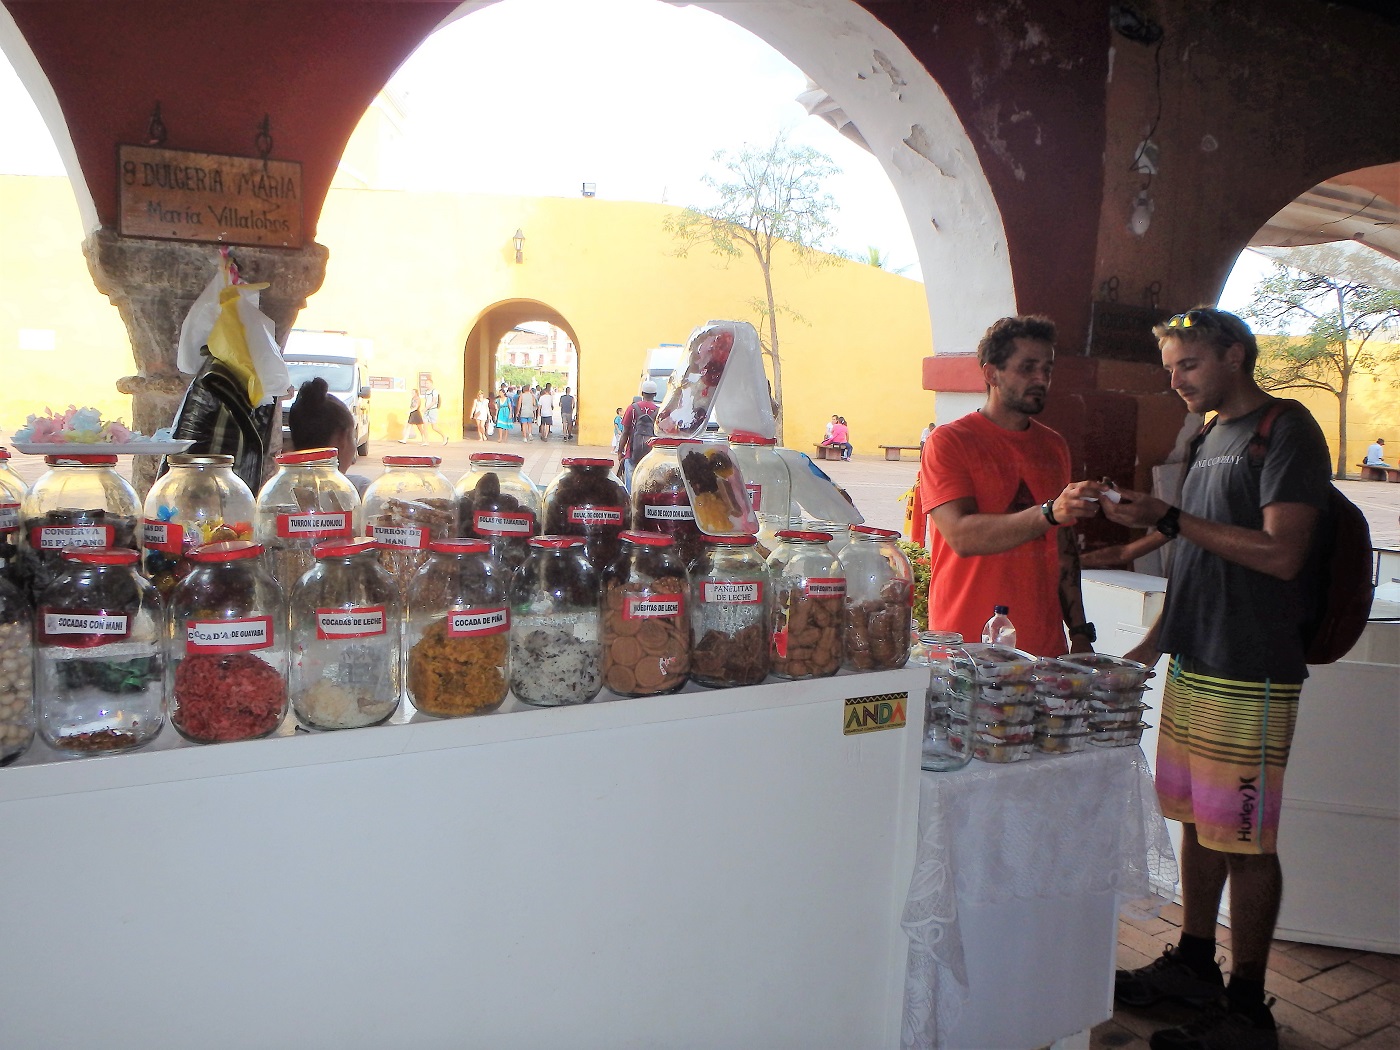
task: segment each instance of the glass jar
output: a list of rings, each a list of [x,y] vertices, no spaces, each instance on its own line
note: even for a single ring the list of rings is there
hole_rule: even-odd
[[[772,674],[782,678],[801,679],[834,675],[840,667],[843,653],[841,630],[844,617],[845,580],[837,560],[828,547],[829,534],[822,532],[787,530],[778,533],[779,546],[766,560],[774,590],[772,614]]]
[[[691,679],[697,683],[714,687],[729,687],[759,684],[770,670],[771,584],[768,569],[753,537],[705,537],[705,550],[692,568],[690,617],[692,632]]]
[[[776,439],[744,431],[736,431],[729,436],[729,443],[738,462],[753,511],[759,516],[780,517],[786,522],[791,514],[791,484],[788,467],[776,452]]]
[[[278,454],[274,459],[280,469],[257,494],[253,538],[264,546],[270,571],[287,596],[301,576],[314,566],[314,546],[328,539],[350,539],[360,531],[361,501],[355,486],[338,470],[338,451],[326,448]]]
[[[167,457],[170,470],[156,481],[146,497],[142,527],[143,570],[165,598],[191,567],[186,554],[195,547],[218,542],[252,539],[255,498],[246,484],[233,473],[233,455],[178,454]]]
[[[804,519],[799,527],[802,531],[817,531],[827,533],[831,538],[828,545],[833,554],[839,557],[851,540],[852,526],[841,522],[811,519]]]
[[[140,503],[132,486],[116,472],[117,455],[67,454],[44,457],[49,470],[39,478],[21,503],[21,549],[18,553],[15,577],[31,602],[35,604],[44,590],[66,569],[62,552],[68,548],[136,548]]]
[[[56,750],[72,755],[102,753],[133,749],[153,740],[163,725],[162,637],[164,632],[162,604],[157,590],[135,570],[141,555],[133,548],[75,548],[64,552],[60,574],[40,596],[37,611],[35,687],[38,698],[38,728],[45,741]]]
[[[429,546],[428,560],[410,583],[407,600],[407,693],[418,711],[438,718],[490,713],[501,707],[509,688],[509,573],[491,555],[491,547],[485,540],[467,539],[434,540]]]
[[[366,533],[380,544],[379,560],[396,582],[401,595],[405,595],[418,569],[428,559],[428,546],[431,541],[451,538],[456,532],[456,502],[452,483],[439,469],[440,456],[383,456],[385,472],[368,486],[364,495],[363,517]]]
[[[18,758],[30,745],[34,736],[32,614],[28,603],[8,580],[0,575],[0,766],[6,765]]]
[[[510,685],[515,698],[540,707],[587,703],[596,697],[602,686],[602,651],[600,640],[599,576],[585,556],[583,539],[576,537],[541,536],[529,539],[527,559],[514,574],[510,588]]]
[[[637,465],[633,473],[631,498],[632,528],[636,531],[651,531],[671,536],[687,566],[703,551],[703,535],[698,527],[677,457],[677,448],[685,444],[699,443],[693,439],[653,438],[648,452]]]
[[[621,554],[603,571],[602,608],[603,672],[606,687],[620,696],[635,697],[674,693],[686,683],[690,666],[690,630],[687,602],[688,574],[671,537],[657,533],[623,532]]]
[[[458,534],[485,540],[491,544],[494,557],[513,572],[526,558],[528,540],[537,534],[542,507],[540,488],[524,473],[522,456],[499,453],[475,453],[470,458],[470,469],[455,486],[458,508]]]
[[[268,569],[262,544],[237,539],[196,547],[186,554],[191,569],[170,593],[166,620],[167,656],[167,709],[172,724],[183,737],[199,744],[255,739],[271,734],[281,725],[287,710],[287,624],[283,594]]]
[[[398,707],[401,691],[402,606],[397,585],[379,562],[379,544],[371,538],[325,541],[314,548],[316,564],[294,587],[288,601],[291,625],[290,691],[293,708],[301,724],[318,729],[355,728],[379,724],[390,718]]]
[[[6,448],[0,447],[0,564],[7,564],[18,546],[23,501],[28,491],[28,486],[11,467],[11,452]]]
[[[630,508],[626,490],[612,475],[613,461],[609,459],[566,458],[561,461],[565,469],[550,482],[544,494],[544,533],[554,535],[576,535],[584,537],[586,554],[593,566],[600,570],[616,561],[621,548],[619,537],[629,526]]]
[[[850,527],[851,542],[837,555],[846,583],[844,633],[845,667],[858,670],[888,670],[903,667],[908,661],[914,590],[913,570],[908,558],[898,545],[900,533],[862,525]]]
[[[954,686],[951,670],[956,659],[967,659],[961,649],[963,638],[956,632],[923,632],[919,637],[919,646],[930,675],[926,693],[924,738],[922,748],[922,769],[934,771],[951,771],[963,768],[972,759],[972,735],[968,721],[968,697],[959,695]]]

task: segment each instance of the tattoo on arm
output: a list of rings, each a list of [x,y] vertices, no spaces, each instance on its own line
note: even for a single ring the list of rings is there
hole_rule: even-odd
[[[1059,556],[1058,594],[1063,621],[1069,627],[1087,622],[1082,599],[1079,554],[1076,533],[1072,528],[1058,529],[1057,541]]]

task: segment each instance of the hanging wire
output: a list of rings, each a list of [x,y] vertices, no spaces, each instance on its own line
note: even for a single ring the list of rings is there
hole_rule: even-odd
[[[1159,37],[1153,47],[1154,65],[1154,92],[1156,99],[1156,108],[1154,117],[1135,154],[1128,168],[1128,172],[1137,172],[1153,135],[1159,126],[1163,111],[1161,54],[1164,38]],[[1150,188],[1154,174],[1148,170],[1142,189]]]
[[[264,173],[267,173],[269,157],[273,147],[273,139],[270,132],[270,115],[265,114],[255,137],[255,147],[263,162]]]

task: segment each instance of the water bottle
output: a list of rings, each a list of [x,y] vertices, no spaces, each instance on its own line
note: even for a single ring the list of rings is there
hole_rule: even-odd
[[[984,643],[1001,645],[1012,648],[1016,647],[1017,636],[1015,627],[1009,617],[1009,607],[997,604],[994,608],[994,613],[984,626],[982,639]]]

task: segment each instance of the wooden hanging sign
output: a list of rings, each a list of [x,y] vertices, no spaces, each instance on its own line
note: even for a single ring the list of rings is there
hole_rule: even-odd
[[[303,246],[302,203],[302,170],[301,163],[122,144],[119,148],[119,205],[118,228],[120,235],[186,241],[296,248]]]

